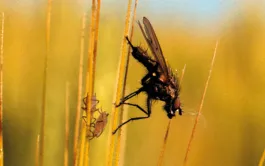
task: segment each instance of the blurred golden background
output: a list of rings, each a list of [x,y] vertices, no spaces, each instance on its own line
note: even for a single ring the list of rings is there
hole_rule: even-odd
[[[149,0],[139,1],[136,18],[141,21],[143,16],[147,17],[151,22],[156,32],[165,56],[171,67],[178,70],[178,76],[186,63],[186,70],[181,88],[181,98],[184,112],[194,112],[198,110],[214,51],[216,41],[219,40],[215,62],[199,123],[191,149],[187,165],[193,166],[252,166],[257,165],[265,146],[265,115],[264,111],[265,77],[265,5],[264,1],[215,0],[211,1],[201,0],[197,1]],[[0,12],[5,12],[4,42],[4,81],[3,85],[4,129],[4,161],[6,166],[30,166],[35,164],[35,158],[36,140],[39,133],[42,96],[44,61],[46,50],[46,16],[47,0],[29,0],[19,1],[1,0],[0,5]],[[52,0],[51,22],[50,53],[48,59],[47,88],[44,165],[54,166],[63,165],[64,132],[65,82],[70,81],[70,158],[70,164],[73,160],[72,147],[77,96],[77,88],[80,47],[81,27],[81,19],[84,12],[88,12],[87,25],[90,21],[91,1]],[[127,5],[128,1],[103,0],[101,4],[97,61],[96,69],[95,92],[104,111],[111,113],[122,39],[123,35]],[[121,165],[128,166],[153,166],[157,164],[167,125],[168,119],[162,107],[162,102],[155,102],[152,108],[152,114],[150,119],[130,123],[126,126],[127,130],[122,146],[124,153],[121,157]],[[163,165],[168,166],[182,165],[188,142],[195,119],[195,115],[186,114],[173,119],[169,134]],[[91,140],[90,166],[105,166],[108,147],[109,122],[104,132],[98,139]],[[126,95],[140,87],[140,80],[146,71],[135,59],[130,58]],[[147,46],[137,24],[134,31],[133,45]],[[140,111],[130,107],[126,110],[128,118],[141,115]],[[141,94],[130,101],[144,106],[146,96]],[[86,34],[86,46],[84,50],[88,50],[88,26]],[[87,60],[87,51],[85,51],[85,67]]]

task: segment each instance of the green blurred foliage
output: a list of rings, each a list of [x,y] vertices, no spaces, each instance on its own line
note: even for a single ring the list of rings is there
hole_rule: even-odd
[[[265,118],[263,101],[265,92],[264,88],[265,60],[265,31],[264,14],[258,5],[240,4],[240,10],[228,12],[217,26],[212,26],[205,29],[198,29],[192,25],[185,24],[185,19],[179,16],[163,18],[163,9],[158,18],[152,15],[155,11],[147,10],[140,0],[137,12],[137,19],[147,16],[151,21],[156,31],[166,58],[172,68],[180,71],[186,63],[187,67],[181,89],[181,99],[184,111],[189,112],[195,112],[199,107],[214,50],[216,41],[219,40],[217,55],[205,101],[202,114],[191,149],[188,165],[221,166],[242,166],[257,165],[262,152],[265,146],[264,141]],[[7,0],[0,2],[0,11],[5,11],[4,58],[4,151],[5,165],[11,166],[24,165],[28,166],[34,165],[35,157],[36,140],[40,130],[40,122],[44,64],[44,60],[46,53],[46,1],[16,1],[12,3]],[[81,24],[81,18],[84,11],[88,13],[87,26],[90,21],[90,3],[81,1],[60,0],[52,2],[50,49],[48,60],[47,91],[46,106],[45,165],[56,166],[63,165],[65,88],[66,81],[70,81],[70,108],[70,162],[73,163],[72,152],[75,114],[77,101],[77,88],[80,48]],[[99,31],[98,52],[96,70],[95,91],[104,111],[111,113],[118,65],[127,5],[127,1],[102,1]],[[130,166],[143,165],[152,166],[157,164],[159,154],[161,149],[168,120],[162,108],[162,102],[154,102],[151,119],[141,121],[136,121],[127,125],[127,132],[122,146],[124,153],[120,156],[124,166]],[[195,116],[186,113],[183,117],[177,116],[172,122],[166,149],[164,161],[165,166],[181,165],[183,161],[188,142],[194,122]],[[108,149],[108,136],[110,129],[109,124],[100,138],[91,141],[90,161],[91,165],[105,166]],[[132,58],[130,58],[126,95],[140,87],[140,80],[145,72],[144,68]],[[144,40],[138,27],[135,26],[134,44],[146,47]],[[140,95],[130,101],[145,106],[146,95]],[[88,27],[86,27],[84,70],[86,70],[88,38]],[[139,111],[133,108],[127,108],[128,117],[142,115]],[[145,5],[152,2],[148,1]]]

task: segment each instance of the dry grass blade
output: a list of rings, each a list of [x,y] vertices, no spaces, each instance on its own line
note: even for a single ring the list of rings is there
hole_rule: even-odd
[[[3,54],[4,38],[4,18],[5,20],[4,12],[2,12],[1,15],[1,37],[0,54],[0,166],[3,166],[4,160],[3,162],[4,158],[3,141],[3,109]]]
[[[96,5],[96,1],[92,0],[92,5],[91,22],[89,30],[90,34],[89,42],[88,55],[89,56],[88,61],[88,67],[86,85],[86,91],[88,95],[87,98],[87,109],[88,107],[86,114],[86,124],[85,129],[83,125],[82,134],[82,140],[81,144],[82,152],[80,152],[80,156],[81,156],[79,161],[82,163],[84,159],[84,165],[89,165],[89,139],[86,139],[87,132],[89,131],[91,116],[90,110],[92,102],[92,97],[94,92],[94,88],[95,68],[96,63],[97,43],[98,33],[100,10],[100,5],[101,1],[97,0],[97,7]],[[85,155],[84,157],[82,156]]]
[[[180,86],[183,80],[184,74],[186,69],[186,65],[185,63],[183,70],[182,68],[182,72],[179,82]]]
[[[259,166],[264,166],[263,163],[264,165],[265,155],[265,148],[263,152],[263,153],[259,162]]]
[[[45,124],[46,100],[46,94],[47,74],[48,58],[50,50],[50,28],[51,14],[52,0],[48,0],[47,10],[46,23],[46,54],[44,62],[44,73],[42,94],[43,94],[42,99],[42,105],[41,122],[41,127],[40,131],[41,131],[40,137],[41,135],[40,144],[40,165],[42,166],[44,161],[43,159],[44,157],[44,148],[45,130]]]
[[[125,93],[127,78],[130,55],[131,51],[130,52],[131,48],[132,47],[128,47],[127,56],[127,60],[125,66],[125,72],[123,84],[122,94],[121,98],[124,98],[125,94]],[[118,161],[120,155],[121,149],[121,140],[122,132],[118,132],[117,142],[116,151],[116,161],[115,165],[118,166],[119,164],[119,159]],[[135,0],[135,3],[133,11],[133,17],[131,23],[131,28],[130,37],[129,37],[131,42],[132,40],[134,28],[134,23],[136,19],[136,10],[138,2],[138,0]],[[121,108],[119,123],[122,123],[123,118],[123,114],[124,108],[122,105]],[[130,9],[129,7],[128,9]],[[130,12],[129,10],[128,12]],[[126,31],[125,33],[127,33]],[[124,150],[123,151],[124,153]]]
[[[118,71],[117,80],[117,84],[116,91],[114,99],[115,99],[115,103],[118,103],[120,100],[121,94],[122,96],[124,78],[126,62],[126,55],[127,57],[126,50],[127,52],[126,48],[127,44],[126,43],[125,36],[128,36],[129,30],[130,16],[130,12],[132,1],[133,0],[129,0],[128,3],[127,12],[126,16],[124,33],[122,41],[122,45],[120,59]],[[115,143],[114,137],[111,133],[110,136],[110,145],[107,163],[108,166],[112,165],[113,159],[114,149],[114,141]],[[111,125],[111,132],[114,130],[117,125],[118,117],[118,107],[117,109],[114,105],[113,108],[112,112],[113,117]],[[116,156],[116,160],[115,165],[117,165],[119,161],[119,151],[117,151]],[[119,139],[118,142],[120,142]],[[119,130],[118,133],[120,132]]]
[[[164,139],[163,146],[162,146],[158,162],[158,164],[156,165],[161,166],[163,161],[163,160],[166,147],[168,135],[171,123],[171,120],[169,120],[167,128]]]
[[[125,96],[125,92],[127,79],[128,69],[131,51],[131,47],[128,47],[127,58],[125,72],[124,82],[122,98]],[[138,2],[138,0],[135,0],[135,4],[133,14],[133,18],[131,24],[131,29],[130,36],[129,38],[132,43],[133,34],[134,30],[134,25],[135,25],[134,23],[136,19],[136,10]],[[121,107],[122,111],[123,113],[123,107]]]
[[[84,157],[85,153],[84,155],[85,150],[85,146],[86,132],[86,123],[87,122],[83,121],[82,122],[81,137],[80,144],[79,159],[78,157],[79,164],[77,165],[82,166],[84,165]]]
[[[91,92],[92,94],[94,93],[89,91],[91,90],[89,89],[93,89],[92,86],[91,82],[93,83],[94,72],[93,74],[92,71],[94,68],[94,59],[93,53],[94,37],[94,28],[96,7],[95,6],[95,0],[92,0],[92,5],[91,20],[89,28],[89,34],[90,34],[89,38],[88,57],[88,67],[86,77],[86,92],[89,92],[88,96],[87,97],[87,110],[90,110],[91,101]],[[88,148],[89,150],[89,143],[87,139],[86,140],[86,135],[87,127],[89,127],[90,119],[90,111],[87,111],[86,114],[87,119],[86,123],[82,123],[81,143],[80,151],[80,155],[79,164],[80,166],[87,165],[88,165],[89,161]]]
[[[98,38],[99,26],[100,14],[101,0],[97,0],[97,5],[95,13],[96,14],[95,21],[94,37],[94,45],[93,50],[94,60],[94,64],[97,64],[96,63],[96,58],[95,58],[97,54],[97,44]],[[95,65],[93,66],[94,68],[93,70],[95,71]],[[95,78],[95,75],[92,76],[94,76],[93,79]],[[92,97],[92,94],[91,95]]]
[[[80,50],[80,56],[79,67],[78,90],[77,103],[77,107],[75,125],[74,142],[74,166],[77,166],[78,154],[78,146],[80,129],[81,111],[82,90],[83,82],[83,68],[84,50],[84,37],[85,29],[86,15],[84,12],[82,19],[82,28],[81,33]]]
[[[85,131],[88,132],[90,131],[89,127],[90,127],[91,114],[91,110],[90,109],[92,106],[92,97],[94,93],[94,87],[95,73],[96,61],[97,49],[98,31],[99,25],[100,9],[100,5],[101,1],[99,0],[97,0],[97,6],[95,5],[95,1],[93,0],[92,5],[92,21],[91,25],[92,29],[90,32],[92,32],[92,36],[90,41],[89,56],[89,63],[88,61],[89,67],[89,78],[87,82],[88,91],[87,114],[87,125],[88,129]],[[89,139],[86,139],[86,146],[85,166],[88,166],[89,164]],[[87,136],[90,133],[86,133]]]
[[[40,145],[40,135],[38,134],[36,141],[36,148],[35,161],[35,166],[39,166],[39,159]]]
[[[162,165],[163,160],[166,147],[167,141],[168,136],[171,124],[171,120],[169,120],[167,128],[164,139],[162,148],[161,149],[159,158],[158,163],[157,165],[160,166]],[[186,67],[186,64],[185,64],[183,69],[182,72],[179,82],[180,86],[181,85],[184,75]]]
[[[65,102],[65,141],[64,156],[64,166],[68,166],[69,165],[68,161],[69,151],[69,84],[67,81],[66,85],[66,89]]]
[[[86,107],[88,108],[86,114],[86,123],[82,123],[81,140],[80,153],[79,166],[88,165],[89,161],[89,154],[88,156],[89,150],[89,141],[90,140],[86,139],[86,135],[87,127],[89,127],[90,121],[90,111],[89,111],[91,107],[91,99],[93,92],[90,91],[93,90],[93,81],[94,75],[93,71],[94,67],[94,58],[93,54],[94,42],[94,28],[95,20],[96,4],[95,0],[92,0],[92,5],[91,20],[89,28],[89,32],[90,36],[89,36],[88,59],[88,67],[86,77],[86,91],[88,96],[87,97],[87,105]]]
[[[199,121],[199,119],[202,109],[206,93],[208,86],[212,71],[216,55],[216,53],[218,45],[218,41],[217,40],[214,53],[211,64],[209,72],[208,78],[206,82],[205,87],[202,98],[201,103],[199,108],[198,113],[196,116],[195,122],[194,124],[190,138],[186,152],[184,160],[184,166],[187,164],[188,157],[191,146],[192,141],[194,137],[198,121]]]

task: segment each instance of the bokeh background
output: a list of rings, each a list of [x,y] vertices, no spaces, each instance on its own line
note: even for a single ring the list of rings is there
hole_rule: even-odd
[[[155,29],[165,56],[173,69],[181,70],[186,63],[186,70],[181,89],[181,99],[184,111],[193,113],[198,110],[201,100],[216,42],[219,39],[216,58],[211,78],[203,107],[202,114],[191,149],[187,165],[194,166],[252,166],[257,165],[265,146],[265,115],[264,111],[265,79],[265,2],[260,0],[199,0],[195,1],[187,0],[139,0],[137,11],[137,20],[141,20],[144,15],[150,20]],[[44,62],[46,51],[46,14],[47,0],[0,0],[0,11],[5,11],[4,56],[4,156],[5,166],[34,166],[35,158],[36,141],[40,126]],[[70,81],[70,147],[72,152],[75,113],[77,100],[77,89],[81,28],[81,19],[84,12],[89,12],[87,26],[90,21],[91,2],[82,0],[52,0],[51,27],[51,50],[48,60],[46,130],[44,164],[51,166],[63,165],[65,88],[66,81]],[[103,0],[101,4],[95,91],[103,109],[111,114],[113,103],[113,96],[124,28],[127,5],[128,1]],[[168,121],[167,117],[162,108],[163,103],[157,102],[153,104],[151,119],[136,121],[127,125],[122,145],[121,165],[128,166],[152,166],[157,164]],[[174,118],[171,126],[163,163],[165,166],[182,165],[188,142],[194,122],[195,116],[187,113],[183,116]],[[90,162],[91,166],[105,166],[108,149],[108,135],[110,131],[109,124],[100,138],[91,141]],[[140,87],[140,80],[147,71],[131,57],[129,68],[128,81],[126,95]],[[137,25],[134,32],[133,44],[147,46]],[[140,95],[130,101],[145,106],[146,95]],[[128,118],[142,114],[133,108],[127,108]],[[88,45],[88,27],[86,33],[86,50]],[[87,60],[87,50],[85,52],[85,67]],[[70,163],[73,159],[71,151],[70,156]]]

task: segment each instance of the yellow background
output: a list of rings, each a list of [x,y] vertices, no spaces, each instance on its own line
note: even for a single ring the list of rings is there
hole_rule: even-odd
[[[264,3],[260,1],[233,1],[233,7],[219,15],[208,20],[203,20],[204,16],[208,18],[211,13],[199,16],[201,20],[195,19],[191,21],[196,15],[190,8],[189,17],[178,13],[177,5],[171,0],[164,1],[164,5],[153,6],[160,0],[139,1],[137,12],[137,20],[141,20],[144,15],[150,20],[158,36],[164,55],[172,68],[179,70],[178,75],[185,64],[187,65],[180,96],[184,112],[194,112],[198,110],[201,100],[216,42],[219,41],[215,63],[205,100],[200,121],[197,129],[188,160],[188,166],[252,166],[257,165],[265,146],[265,115],[264,111],[265,77],[265,22]],[[41,111],[44,59],[46,52],[46,10],[47,2],[43,0],[27,0],[21,1],[1,0],[0,5],[0,11],[5,11],[4,56],[4,123],[4,160],[6,166],[27,166],[34,165],[35,159],[35,143],[39,132]],[[65,0],[53,0],[51,18],[51,50],[48,60],[46,130],[44,164],[51,166],[63,165],[65,86],[66,81],[70,81],[70,151],[70,162],[72,162],[72,146],[77,96],[78,66],[80,50],[81,18],[84,11],[88,12],[88,22],[89,24],[91,3],[79,0],[75,1]],[[106,1],[102,0],[99,30],[98,51],[96,69],[96,84],[95,91],[102,107],[106,111],[111,113],[123,32],[127,5],[128,1]],[[124,141],[121,161],[125,166],[156,165],[158,160],[163,141],[168,119],[162,107],[162,102],[153,103],[151,119],[131,122],[127,126],[127,134]],[[184,113],[182,117],[178,116],[173,119],[170,131],[163,163],[165,166],[182,165],[188,142],[194,122],[196,116]],[[92,166],[105,166],[108,147],[109,121],[105,131],[99,138],[91,141],[90,162]],[[129,68],[128,82],[126,95],[140,87],[140,80],[145,73],[145,69],[131,57]],[[147,46],[142,36],[138,26],[135,26],[133,44]],[[140,95],[130,100],[134,103],[145,104],[146,95]],[[127,117],[142,116],[141,112],[133,108],[129,108]],[[87,61],[88,31],[88,26],[86,32],[85,65]],[[228,1],[217,1],[222,4]],[[170,11],[165,7],[171,6]],[[176,5],[176,12],[172,11]],[[188,10],[190,6],[184,6]]]

